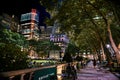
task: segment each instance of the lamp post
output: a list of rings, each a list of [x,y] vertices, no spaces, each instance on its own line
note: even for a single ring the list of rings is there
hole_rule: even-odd
[[[111,54],[111,56],[112,60],[116,60],[115,52],[114,51],[110,45],[111,44],[106,44],[106,47]]]
[[[109,45],[111,44],[106,44],[107,49],[108,49],[111,54],[111,56],[114,56],[114,52],[111,46]]]

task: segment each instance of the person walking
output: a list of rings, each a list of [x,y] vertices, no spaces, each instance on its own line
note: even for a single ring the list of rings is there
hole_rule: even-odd
[[[67,77],[68,77],[69,79],[72,74],[72,69],[70,64],[69,62],[66,68]]]
[[[93,63],[94,68],[96,68],[96,60],[94,58]]]
[[[79,72],[80,69],[80,64],[81,63],[77,62],[76,67]]]
[[[77,78],[77,71],[76,66],[73,62],[71,66],[72,72],[72,76],[73,80],[76,80]]]

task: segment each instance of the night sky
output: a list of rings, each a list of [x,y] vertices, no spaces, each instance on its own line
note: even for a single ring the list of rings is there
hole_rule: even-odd
[[[1,0],[0,5],[0,13],[4,13],[3,12],[7,13],[11,15],[14,14],[19,17],[20,15],[20,14],[28,12],[30,12],[31,8],[38,8],[40,11],[40,5],[39,1],[41,0]],[[109,0],[112,2],[116,4],[116,5],[120,5],[119,2],[120,4],[120,0]]]
[[[4,13],[2,12],[7,13],[11,15],[13,14],[19,17],[20,17],[20,14],[30,12],[31,8],[39,8],[40,4],[39,6],[39,0],[2,0],[0,3],[0,12],[2,13]]]

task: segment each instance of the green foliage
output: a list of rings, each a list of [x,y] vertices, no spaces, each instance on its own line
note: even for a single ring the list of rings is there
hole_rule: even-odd
[[[69,43],[67,49],[66,47],[64,58],[63,56],[63,61],[70,62],[74,61],[73,60],[72,56],[75,56],[77,52],[78,54],[79,52],[79,48],[74,44]]]
[[[120,34],[119,36],[120,32],[120,26],[116,24],[111,24],[111,30],[114,41],[116,44],[117,46],[119,44],[120,40]]]
[[[56,5],[57,7],[58,0],[40,0],[40,4],[45,7],[49,10],[53,10]]]
[[[24,35],[22,35],[18,33],[12,32],[11,30],[3,29],[4,30],[0,31],[0,42],[5,43],[10,43],[15,44],[20,47],[23,46],[25,46],[25,44],[28,45],[28,43],[27,42],[23,36]]]
[[[52,23],[57,19],[61,25],[62,25],[60,30],[63,31],[63,30],[68,33],[69,32],[73,33],[73,35],[70,34],[70,37],[75,41],[79,41],[85,38],[81,38],[78,40],[77,36],[79,36],[80,35],[82,30],[84,29],[88,29],[88,27],[92,27],[90,28],[96,33],[91,36],[97,36],[96,39],[99,39],[99,42],[97,42],[98,45],[101,40],[105,43],[108,41],[107,38],[106,19],[107,20],[112,20],[112,25],[114,22],[116,26],[117,25],[120,25],[119,21],[120,21],[119,17],[120,15],[120,7],[118,2],[117,1],[107,0],[75,0],[63,0],[61,6],[59,8],[55,9],[58,5],[58,0],[40,0],[42,4],[48,8],[48,9],[52,11],[57,10],[57,15],[52,17],[51,21]],[[116,31],[118,32],[119,29],[118,29],[114,30],[114,27],[110,29],[112,30],[113,28],[114,31],[112,33],[115,40],[115,42],[118,46],[119,40],[119,35],[116,35]],[[72,25],[76,25],[76,29],[72,27]],[[88,42],[84,42],[87,43],[90,45],[94,46],[93,44],[89,44]],[[88,35],[84,35],[84,37],[86,36],[90,36]],[[90,34],[89,32],[86,33]],[[77,44],[80,45],[82,44]],[[88,24],[90,25],[87,25]],[[74,36],[76,37],[73,37]]]
[[[29,44],[31,47],[31,49],[35,50],[39,55],[41,51],[42,52],[45,53],[41,55],[46,55],[49,50],[61,50],[61,49],[58,45],[54,45],[54,43],[48,40],[37,41],[35,40],[29,40]]]
[[[120,25],[120,12],[120,7],[118,1],[108,0],[63,0],[63,2],[60,8],[56,10],[57,16],[55,13],[55,16],[50,20],[53,20],[53,23],[56,19],[61,25],[61,31],[65,31],[68,35],[80,48],[84,49],[88,48],[93,50],[96,51],[100,49],[101,49],[101,44],[102,44],[104,48],[106,46],[104,45],[110,41],[109,39],[107,30],[108,24],[110,24],[112,33],[113,41],[117,45],[118,45],[120,41],[119,32],[119,27],[116,27]],[[90,28],[91,30],[91,31],[89,30]],[[114,27],[113,25],[114,23]],[[74,26],[76,27],[73,27]]]
[[[58,21],[61,25],[61,31],[64,31],[69,35],[70,39],[74,40],[75,43],[82,48],[86,48],[91,47],[91,49],[96,49],[96,50],[100,48],[101,47],[100,44],[102,43],[104,47],[105,45],[103,44],[108,43],[108,36],[106,22],[107,20],[111,20],[111,23],[116,25],[120,25],[118,20],[120,20],[118,16],[119,16],[118,10],[119,11],[118,5],[117,4],[116,9],[114,3],[111,3],[112,1],[98,0],[66,0],[64,1],[63,1],[62,5],[58,10],[58,12],[56,16],[54,16],[53,20],[58,20]],[[112,26],[111,30],[113,30],[112,35],[113,33],[113,37],[117,45],[118,45],[119,41],[119,35],[116,34],[116,32],[119,33],[119,29],[113,29],[115,28],[115,25],[114,28]],[[74,26],[76,27],[73,27]],[[90,29],[92,30],[89,30]]]
[[[77,54],[75,53],[79,53],[79,48],[74,44],[69,43],[67,49],[66,47],[66,52],[67,52],[74,56]]]
[[[21,51],[21,50],[22,49],[17,46],[13,44],[4,44],[0,45],[0,72],[7,71],[16,70],[20,69],[24,69],[28,67],[28,61],[27,54],[26,53]]]

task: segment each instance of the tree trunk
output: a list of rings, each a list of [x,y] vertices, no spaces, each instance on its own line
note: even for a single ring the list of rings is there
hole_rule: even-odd
[[[108,33],[110,41],[113,49],[114,49],[116,58],[118,63],[119,65],[120,63],[120,54],[118,49],[116,45],[115,44],[114,39],[113,41],[112,34],[110,29],[110,25],[109,20],[107,24],[108,31],[109,35]]]
[[[102,52],[101,56],[101,60],[104,60],[102,61],[106,60],[106,57],[104,49],[102,42],[101,43],[101,48]]]

